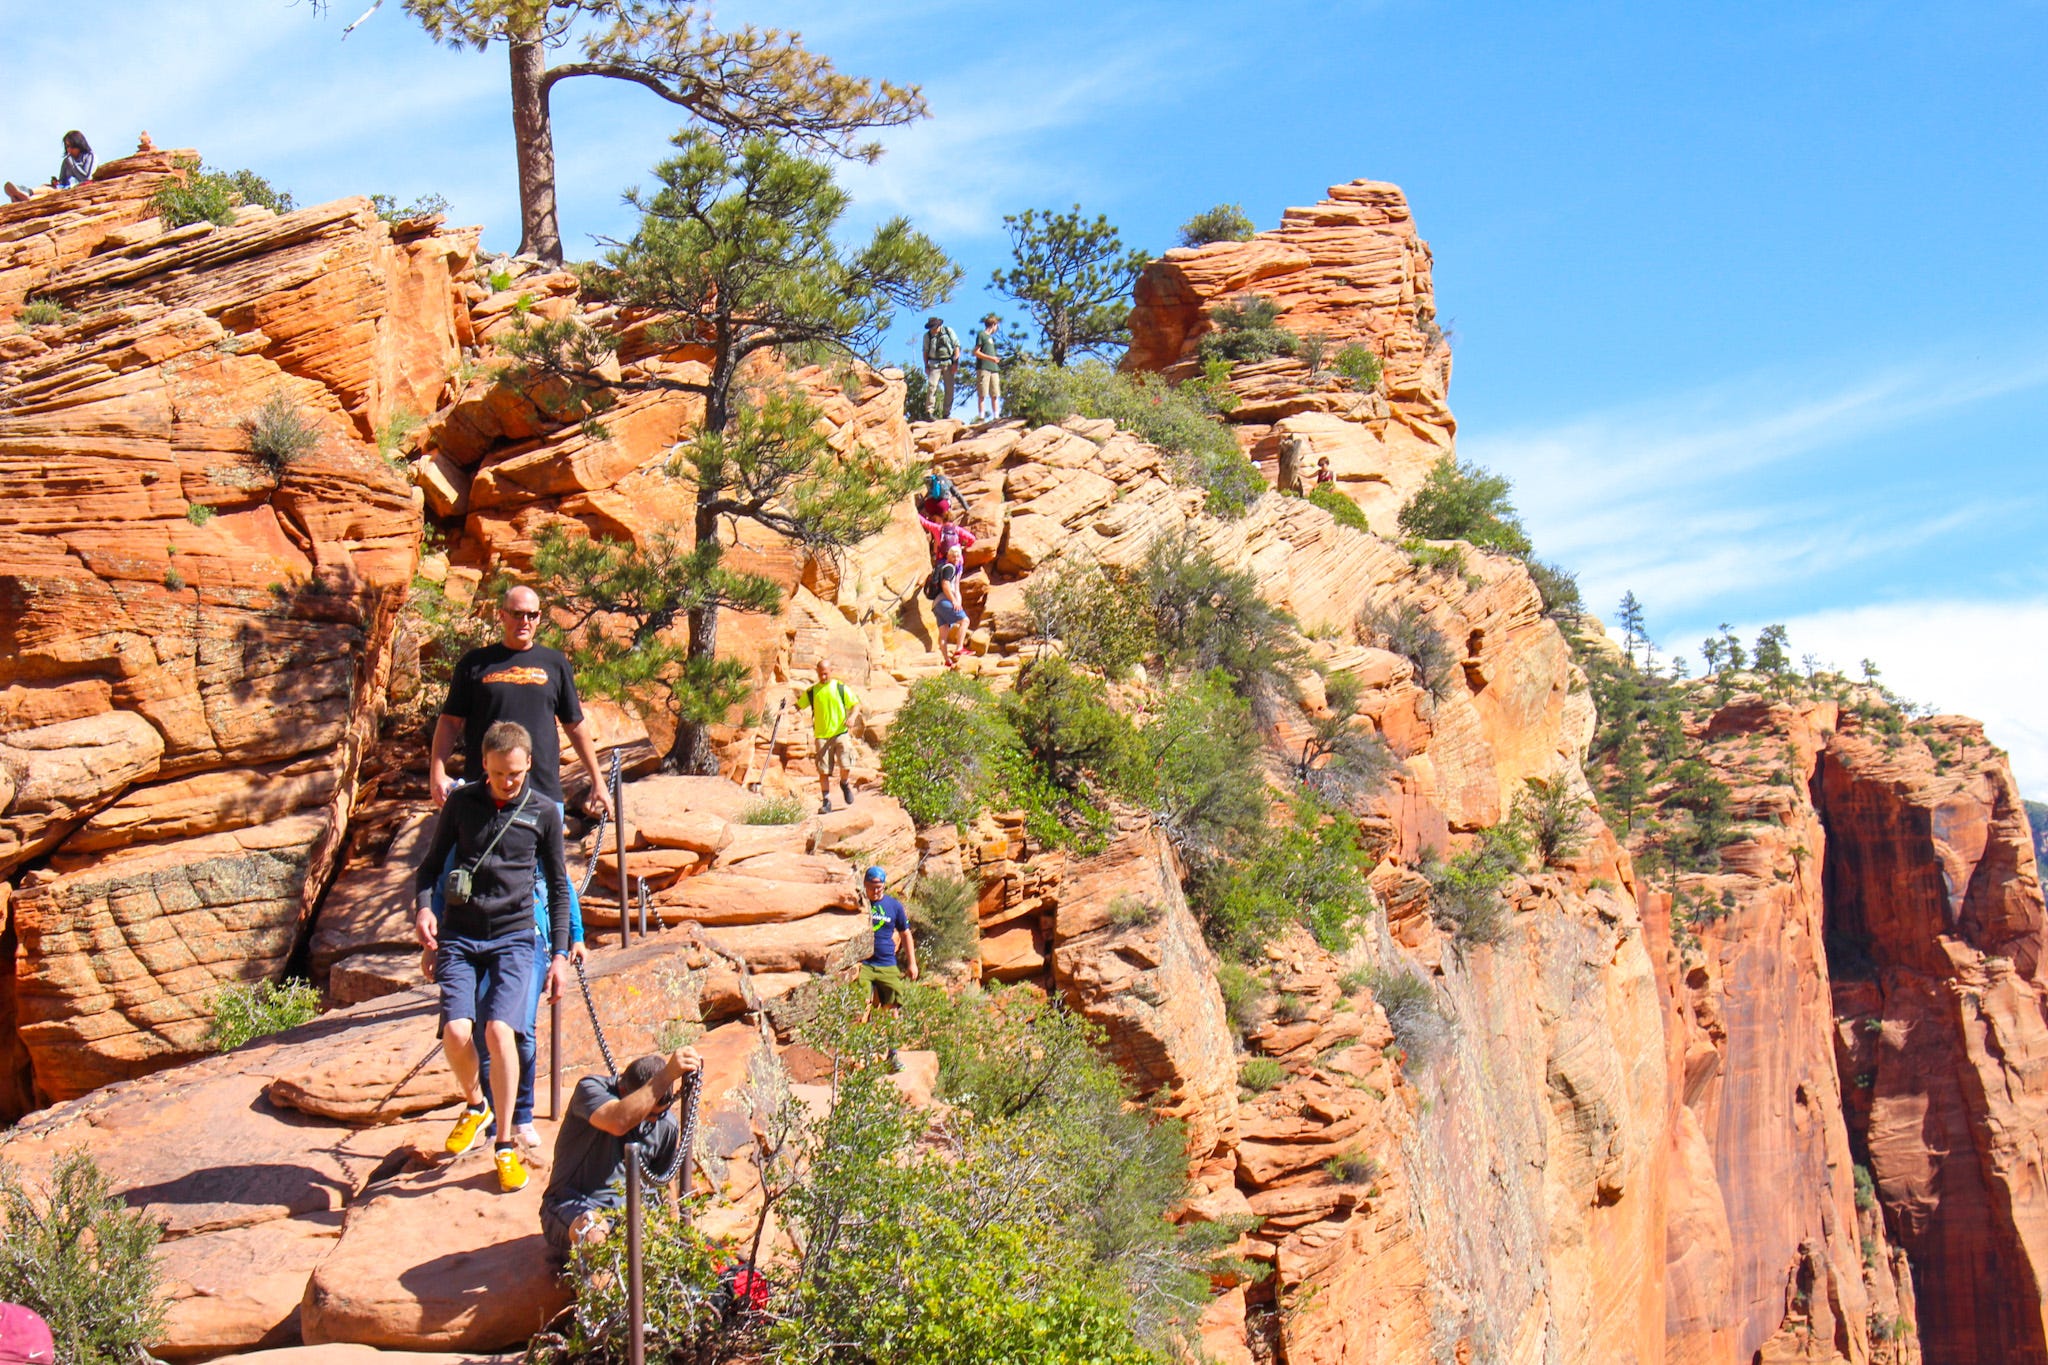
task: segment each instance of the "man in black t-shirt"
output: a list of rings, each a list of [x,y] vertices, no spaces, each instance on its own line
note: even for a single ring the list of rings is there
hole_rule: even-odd
[[[556,721],[560,721],[592,782],[591,804],[610,814],[610,796],[600,775],[595,747],[581,709],[570,664],[561,652],[536,643],[541,611],[539,595],[530,587],[509,588],[499,606],[502,642],[470,651],[457,662],[444,708],[434,731],[430,761],[430,791],[436,807],[442,806],[455,785],[446,766],[460,740],[468,781],[479,780],[481,739],[488,726],[504,719],[526,728],[535,745],[530,781],[536,794],[563,801]]]
[[[541,1204],[542,1231],[549,1245],[564,1254],[580,1243],[603,1240],[610,1215],[624,1207],[623,1166],[627,1139],[640,1142],[650,1164],[665,1171],[673,1160],[680,1137],[678,1125],[668,1111],[686,1075],[701,1069],[701,1056],[687,1047],[664,1057],[654,1053],[631,1062],[615,1084],[599,1076],[585,1076],[578,1084],[557,1135],[550,1181]],[[658,1186],[643,1189],[643,1198],[658,1196]]]

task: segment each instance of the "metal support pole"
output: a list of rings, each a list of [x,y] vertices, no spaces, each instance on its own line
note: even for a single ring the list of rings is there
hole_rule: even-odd
[[[628,1365],[644,1365],[645,1355],[643,1311],[642,1246],[642,1224],[640,1146],[637,1142],[625,1145],[627,1211],[626,1216],[628,1272]]]
[[[623,807],[623,775],[621,770],[614,768],[612,785],[612,796],[616,837],[616,853],[618,865],[621,947],[630,947],[632,938],[630,894],[631,886],[627,865],[626,814]]]
[[[638,908],[638,933],[644,938],[649,934],[649,893],[644,877],[639,879],[637,900]]]
[[[550,1000],[549,1061],[549,1071],[550,1119],[560,1122],[562,1115],[561,1074],[560,1058],[562,1046],[562,1016],[560,999]]]

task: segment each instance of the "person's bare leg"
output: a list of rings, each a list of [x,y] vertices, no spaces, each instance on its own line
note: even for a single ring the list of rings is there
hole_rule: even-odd
[[[494,1111],[499,1120],[499,1141],[510,1142],[512,1138],[510,1120],[516,1101],[519,1071],[516,1034],[512,1024],[502,1021],[492,1021],[486,1025],[486,1042],[493,1062],[491,1099]]]
[[[20,189],[11,181],[5,183],[4,188],[6,195],[14,202],[24,202],[32,197],[31,192]]]
[[[465,1019],[448,1021],[443,1034],[443,1050],[465,1099],[472,1108],[479,1108],[484,1104],[485,1098],[479,1082],[479,1058],[474,1042],[472,1021]]]

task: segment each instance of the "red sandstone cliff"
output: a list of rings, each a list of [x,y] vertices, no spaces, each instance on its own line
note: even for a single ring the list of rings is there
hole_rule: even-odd
[[[972,557],[973,669],[1004,687],[1030,651],[1025,586],[1062,552],[1133,565],[1156,536],[1182,525],[1299,619],[1310,654],[1363,680],[1358,715],[1402,760],[1389,786],[1356,813],[1382,860],[1370,879],[1382,913],[1343,956],[1291,935],[1265,952],[1265,1020],[1237,1035],[1166,841],[1135,815],[1094,858],[1043,854],[1010,822],[920,832],[888,801],[792,827],[746,827],[730,780],[655,779],[629,797],[659,919],[693,922],[754,974],[751,1001],[726,961],[683,936],[598,960],[599,995],[626,1048],[678,1017],[715,1025],[712,1113],[742,1132],[749,1114],[732,1091],[780,997],[838,964],[857,918],[840,913],[854,855],[972,869],[981,880],[979,974],[1040,983],[1101,1024],[1132,1079],[1189,1126],[1193,1185],[1177,1217],[1246,1220],[1238,1252],[1259,1274],[1217,1285],[1203,1344],[1219,1362],[1899,1362],[2042,1361],[2042,897],[2009,773],[1966,722],[1890,745],[1827,702],[1761,695],[1694,707],[1688,745],[1735,788],[1739,836],[1713,873],[1640,875],[1625,842],[1588,814],[1580,847],[1509,881],[1502,939],[1461,946],[1437,924],[1419,861],[1500,823],[1530,779],[1584,796],[1595,717],[1584,675],[1520,566],[1467,550],[1465,575],[1433,571],[1297,499],[1265,498],[1237,521],[1208,519],[1155,450],[1104,423],[903,426],[897,380],[870,375],[849,395],[812,374],[839,439],[946,469],[986,535]],[[449,545],[426,569],[460,595],[498,566],[522,566],[542,524],[642,537],[682,511],[659,469],[692,412],[680,398],[625,403],[600,442],[455,362],[530,311],[579,311],[572,278],[528,273],[495,292],[465,272],[471,237],[382,225],[357,201],[166,235],[143,220],[166,163],[140,159],[87,194],[0,210],[0,308],[46,294],[72,307],[66,323],[0,342],[0,454],[28,494],[0,506],[0,874],[1,1116],[191,1054],[216,983],[279,972],[354,820],[356,837],[307,946],[335,1001],[374,997],[293,1036],[104,1090],[36,1116],[0,1144],[31,1171],[70,1144],[91,1145],[131,1199],[171,1218],[164,1260],[179,1295],[165,1354],[194,1357],[308,1339],[447,1350],[511,1346],[552,1300],[526,1206],[478,1205],[459,1175],[423,1161],[450,1089],[439,1065],[398,1084],[427,1042],[407,960],[403,879],[419,827],[404,743],[380,752],[378,806],[355,809],[423,513],[370,438],[401,407],[426,417],[408,471]],[[1380,532],[1453,435],[1425,247],[1395,189],[1360,181],[1251,242],[1169,253],[1140,284],[1131,364],[1183,375],[1213,305],[1252,291],[1278,300],[1286,326],[1374,346],[1388,378],[1365,395],[1283,359],[1240,368],[1238,430],[1257,456],[1291,432],[1327,453]],[[783,615],[732,621],[722,647],[753,665],[768,705],[828,656],[867,700],[855,771],[864,780],[908,685],[935,670],[921,535],[907,516],[836,562],[750,539],[736,550],[788,588]],[[1426,613],[1458,655],[1441,687],[1351,633],[1359,609],[1401,602]],[[321,446],[280,473],[251,460],[240,419],[282,385],[317,416]],[[1415,974],[1442,1025],[1434,1047],[1405,1056],[1360,967]],[[815,782],[801,744],[737,726],[722,736],[729,770],[782,790]],[[479,1313],[447,1266],[488,1264],[520,1312]],[[1281,1064],[1281,1085],[1241,1094],[1237,1068],[1253,1054]],[[749,1168],[736,1145],[723,1184],[744,1204]],[[1110,911],[1133,896],[1157,910],[1141,923]],[[689,366],[684,351],[622,363]],[[591,1053],[573,1024],[566,1065]],[[178,1139],[206,1126],[210,1157]]]

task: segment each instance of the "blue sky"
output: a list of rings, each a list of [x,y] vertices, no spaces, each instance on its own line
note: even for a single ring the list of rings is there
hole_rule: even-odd
[[[1985,718],[2033,796],[2048,797],[2048,724],[2035,700],[2048,654],[2048,570],[2038,552],[2048,411],[2047,6],[2038,2],[1637,5],[1386,2],[968,3],[910,0],[880,7],[768,0],[720,6],[721,19],[793,25],[847,69],[925,86],[934,118],[893,135],[882,163],[848,171],[862,219],[906,211],[969,270],[953,312],[965,320],[989,302],[980,287],[1003,255],[1002,213],[1078,201],[1156,251],[1194,210],[1239,201],[1260,225],[1355,176],[1401,183],[1436,254],[1440,310],[1453,327],[1462,453],[1511,475],[1541,553],[1578,571],[1590,602],[1607,612],[1632,587],[1666,649],[1689,652],[1715,624],[1788,623],[1795,651],[1847,666],[1870,656],[1902,693]],[[49,175],[61,130],[79,125],[106,155],[125,150],[136,130],[266,174],[307,203],[352,192],[440,193],[500,247],[517,241],[504,57],[434,48],[392,0],[344,43],[339,32],[370,0],[337,0],[325,17],[285,0],[75,0],[61,7],[0,0],[13,73],[0,95],[0,167],[11,177]],[[556,116],[565,230],[573,254],[631,226],[617,195],[663,153],[672,111],[645,91],[582,80],[558,88]]]

